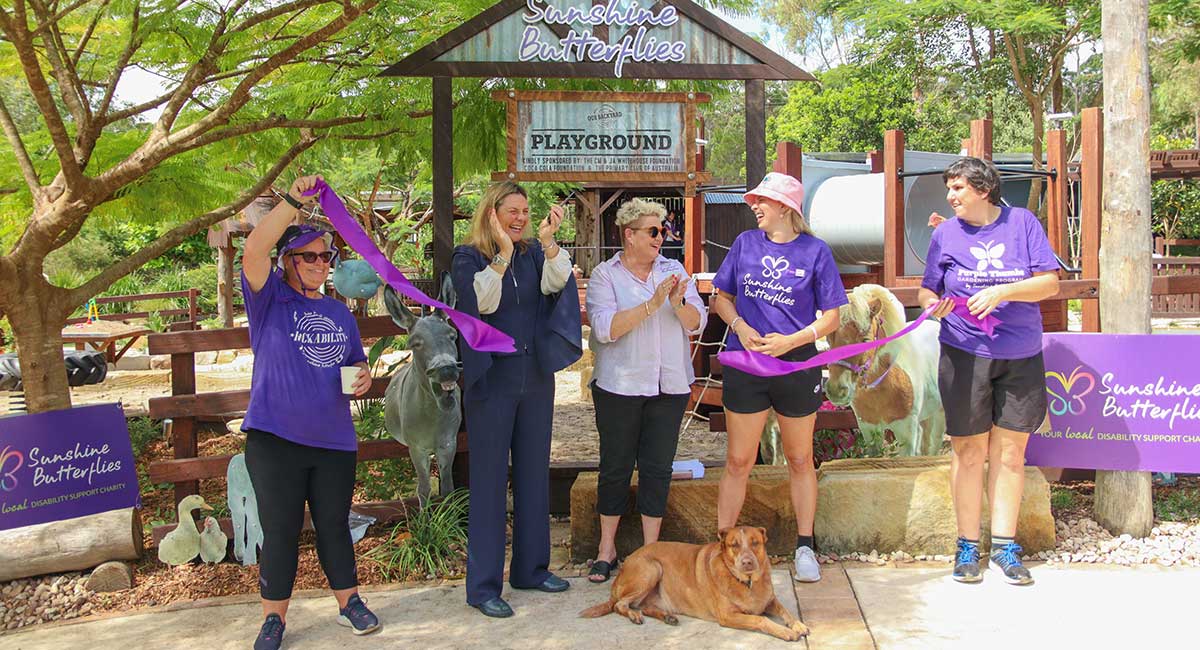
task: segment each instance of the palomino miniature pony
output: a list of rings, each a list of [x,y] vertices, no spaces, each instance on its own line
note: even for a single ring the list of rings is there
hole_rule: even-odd
[[[860,431],[876,444],[882,443],[886,431],[891,430],[904,456],[935,455],[941,452],[946,425],[937,382],[940,324],[927,320],[913,332],[883,346],[830,365],[826,394],[835,405],[852,407],[859,421]],[[879,285],[865,284],[854,288],[849,295],[849,304],[839,309],[840,323],[836,332],[827,336],[831,347],[876,340],[896,333],[906,325],[904,307],[891,292]]]

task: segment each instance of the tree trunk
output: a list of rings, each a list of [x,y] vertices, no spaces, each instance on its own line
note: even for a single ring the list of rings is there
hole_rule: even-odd
[[[218,256],[217,271],[218,275],[217,284],[218,298],[217,302],[218,310],[218,316],[222,322],[222,327],[227,328],[233,327],[234,310],[233,310],[234,262],[235,249],[230,241],[230,245],[218,248]]]
[[[1151,210],[1149,160],[1150,84],[1148,54],[1148,0],[1102,0],[1102,40],[1105,45],[1103,80],[1105,100],[1102,218],[1100,252],[1101,332],[1147,334],[1151,329],[1151,259],[1148,239]],[[1094,506],[1097,521],[1115,535],[1148,536],[1154,523],[1150,473],[1146,472],[1097,471]]]
[[[1043,108],[1039,105],[1030,105],[1033,127],[1032,158],[1032,168],[1037,169],[1043,169],[1044,129],[1044,123]],[[1042,189],[1044,184],[1040,178],[1030,180],[1030,192],[1026,208],[1037,216],[1045,228],[1045,213],[1040,210]]]
[[[18,361],[20,366],[24,393],[28,411],[32,413],[69,408],[71,404],[70,392],[64,363],[61,331],[66,316],[56,314],[55,301],[49,294],[53,288],[40,277],[40,264],[36,269],[21,268],[16,279],[18,290],[11,294],[15,300],[14,304],[0,305],[6,313],[18,345]]]

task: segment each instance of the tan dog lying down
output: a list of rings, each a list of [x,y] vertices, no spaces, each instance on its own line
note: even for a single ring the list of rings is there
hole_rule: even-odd
[[[787,610],[775,596],[770,575],[770,565],[765,552],[766,532],[764,528],[742,526],[720,530],[719,541],[704,545],[669,542],[658,542],[642,547],[627,558],[612,586],[610,600],[580,612],[580,617],[593,618],[616,612],[637,624],[643,623],[643,614],[671,625],[679,624],[675,613],[717,622],[724,627],[758,631],[789,641],[796,641],[809,633],[808,628]],[[783,620],[783,626],[770,619],[769,614]]]

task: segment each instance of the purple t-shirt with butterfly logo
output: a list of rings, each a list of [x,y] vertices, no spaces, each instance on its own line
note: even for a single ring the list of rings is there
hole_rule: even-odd
[[[942,296],[969,297],[987,287],[1026,280],[1036,273],[1058,270],[1059,266],[1044,230],[1034,215],[1028,209],[1003,206],[999,216],[993,223],[980,227],[972,226],[960,219],[951,219],[936,227],[929,246],[922,286]],[[1011,301],[1001,303],[992,313],[1002,322],[995,330],[993,339],[954,313],[943,319],[940,337],[942,343],[983,357],[999,359],[1022,359],[1037,355],[1042,349],[1042,318],[1038,303]]]
[[[280,270],[274,268],[258,293],[251,290],[243,272],[241,279],[254,359],[250,399],[242,428],[261,430],[301,445],[347,451],[357,450],[357,439],[349,408],[349,397],[341,392],[340,367],[367,360],[355,318],[344,304],[326,295],[318,299],[306,298],[286,283]]]
[[[773,242],[760,229],[740,233],[713,279],[715,288],[735,296],[736,313],[760,334],[770,333],[791,334],[805,328],[816,320],[816,311],[833,309],[849,302],[830,249],[825,242],[811,235],[802,234],[786,244]],[[729,350],[745,349],[732,330],[726,342]]]

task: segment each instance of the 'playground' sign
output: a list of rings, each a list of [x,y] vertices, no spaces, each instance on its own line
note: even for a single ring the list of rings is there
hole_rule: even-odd
[[[572,172],[677,173],[686,171],[686,152],[683,143],[685,104],[618,101],[520,101],[518,105],[518,137],[517,172]]]
[[[1187,343],[1186,337],[1165,335],[1120,335],[1056,333],[1044,335],[1044,351],[1050,430],[1031,435],[1026,456],[1029,465],[1095,469],[1200,472],[1200,346]]]
[[[67,519],[135,506],[139,500],[138,484],[129,436],[123,412],[119,404],[105,404],[43,413],[0,418],[0,530]]]

